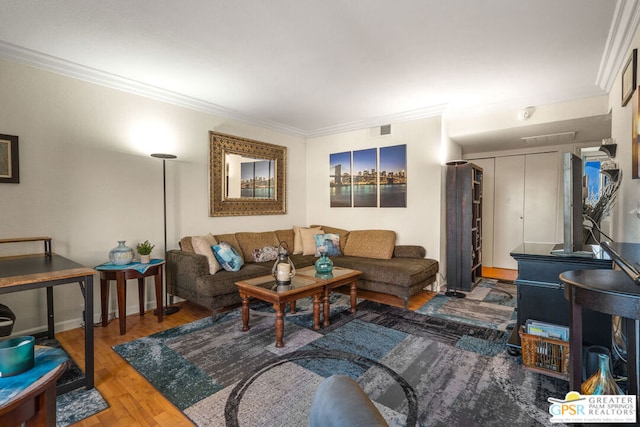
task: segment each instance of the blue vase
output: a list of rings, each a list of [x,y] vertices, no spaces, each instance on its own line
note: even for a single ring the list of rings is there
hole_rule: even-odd
[[[109,252],[109,258],[111,262],[115,265],[123,265],[130,264],[134,257],[134,252],[132,248],[126,246],[124,241],[118,241],[118,246]]]
[[[333,261],[329,258],[327,257],[326,252],[321,252],[321,257],[315,262],[315,266],[316,272],[320,274],[324,274],[331,273],[333,269]]]

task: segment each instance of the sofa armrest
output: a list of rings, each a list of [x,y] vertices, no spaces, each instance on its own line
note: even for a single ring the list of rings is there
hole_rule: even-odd
[[[178,280],[188,282],[195,283],[195,278],[210,274],[208,262],[206,256],[194,253],[178,250],[169,250],[167,254],[166,275],[167,273],[167,286],[170,293]]]
[[[423,246],[417,245],[396,245],[394,249],[393,257],[402,258],[425,258],[426,254],[426,250]]]

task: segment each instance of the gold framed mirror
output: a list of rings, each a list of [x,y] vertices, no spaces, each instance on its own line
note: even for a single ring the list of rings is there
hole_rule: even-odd
[[[286,213],[286,147],[211,131],[210,132],[210,216],[276,215]]]

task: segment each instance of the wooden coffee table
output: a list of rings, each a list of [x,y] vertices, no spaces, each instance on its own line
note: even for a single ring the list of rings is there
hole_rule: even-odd
[[[295,300],[307,297],[313,297],[313,309],[314,329],[318,330],[320,326],[320,301],[324,302],[324,326],[328,326],[330,311],[329,297],[332,289],[350,284],[351,312],[355,313],[357,292],[356,286],[357,280],[361,273],[360,271],[340,268],[335,268],[332,276],[316,277],[314,267],[307,267],[297,271],[292,279],[290,290],[276,291],[276,280],[270,275],[236,282],[242,301],[242,311],[243,331],[249,330],[249,298],[255,298],[272,304],[276,313],[275,329],[276,339],[276,347],[283,347],[285,308],[286,302],[290,303],[291,312],[295,313]]]

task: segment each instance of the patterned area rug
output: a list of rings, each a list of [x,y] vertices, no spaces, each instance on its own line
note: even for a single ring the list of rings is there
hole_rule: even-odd
[[[465,292],[466,298],[450,297],[441,292],[418,309],[417,312],[431,316],[484,327],[506,331],[513,328],[517,318],[515,310],[517,295],[517,286],[511,283],[501,282],[494,279],[484,279],[470,292]]]
[[[85,388],[79,388],[56,397],[56,427],[64,427],[72,425],[101,411],[109,407],[100,393],[97,389],[86,390]],[[57,382],[57,386],[67,384],[84,377],[84,373],[71,357],[71,365]],[[36,344],[40,345],[58,348],[64,350],[57,340],[51,340],[44,338],[38,338]]]
[[[405,310],[363,300],[354,316],[347,310],[334,314],[329,327],[316,331],[288,319],[285,325],[285,347],[278,350],[275,346],[273,313],[258,310],[251,312],[250,331],[241,332],[240,310],[227,313],[214,323],[208,318],[113,347],[115,351],[151,382],[157,389],[199,426],[263,426],[267,425],[292,426],[308,425],[309,410],[314,391],[324,378],[334,374],[348,374],[359,383],[392,426],[416,425],[423,426],[540,426],[549,424],[547,397],[563,398],[568,391],[568,382],[523,370],[520,359],[507,355],[505,348],[508,332]]]

